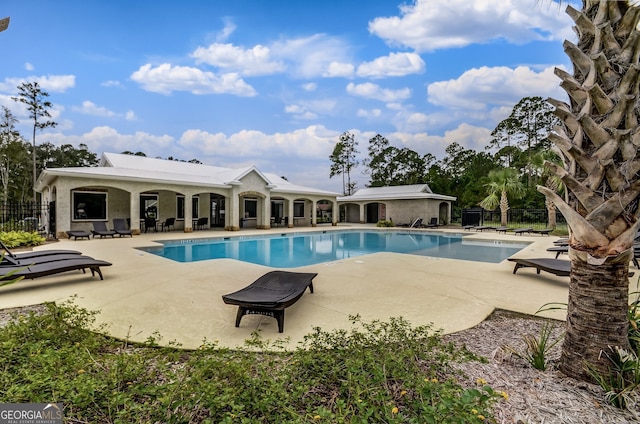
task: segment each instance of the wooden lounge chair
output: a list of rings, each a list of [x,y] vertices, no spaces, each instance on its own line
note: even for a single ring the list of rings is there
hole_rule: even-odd
[[[115,234],[118,234],[114,231],[108,229],[104,221],[93,221],[93,228],[94,228],[92,232],[94,239],[97,234],[101,237],[99,238],[107,237],[111,237],[113,238]]]
[[[99,274],[101,281],[103,277],[100,267],[113,265],[110,263],[85,256],[77,255],[71,258],[46,262],[25,266],[4,266],[0,267],[0,275],[10,275],[11,278],[22,277],[26,279],[33,279],[45,276],[53,275],[74,270],[82,270],[84,273],[86,269],[91,269],[92,275]]]
[[[318,273],[304,273],[281,271],[271,271],[258,279],[248,286],[238,291],[222,296],[223,301],[227,304],[238,306],[235,325],[238,328],[243,316],[247,314],[258,314],[272,317],[277,320],[280,334],[284,329],[284,310],[298,301],[302,296],[308,286],[311,293],[313,293],[312,280]]]
[[[515,266],[513,272],[515,275],[518,269],[529,267],[536,268],[536,273],[539,274],[541,270],[559,276],[570,276],[571,262],[557,259],[547,258],[508,258],[509,261],[515,262]]]
[[[131,237],[132,237],[132,232],[133,231],[128,228],[126,220],[122,218],[114,218],[113,221],[114,227],[114,231],[117,233],[119,237],[122,237],[127,235]]]

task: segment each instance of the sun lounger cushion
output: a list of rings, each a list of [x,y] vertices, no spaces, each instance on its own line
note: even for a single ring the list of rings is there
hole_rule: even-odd
[[[243,316],[247,314],[259,314],[273,317],[277,319],[279,332],[282,333],[284,329],[284,310],[298,301],[302,297],[308,286],[311,293],[313,293],[313,287],[312,280],[318,273],[302,273],[282,271],[271,271],[241,290],[222,296],[223,300],[226,304],[238,305],[235,326],[238,327]]]

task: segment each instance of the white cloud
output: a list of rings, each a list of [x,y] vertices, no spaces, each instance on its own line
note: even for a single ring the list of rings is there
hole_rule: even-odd
[[[481,111],[489,110],[491,106],[508,106],[513,107],[521,98],[529,96],[553,97],[562,99],[566,97],[559,86],[559,80],[553,72],[553,67],[549,67],[538,73],[527,67],[521,66],[514,69],[506,67],[488,67],[474,68],[465,72],[457,79],[432,83],[427,89],[429,103],[454,109],[461,109]]]
[[[114,80],[109,80],[101,83],[100,85],[106,87],[122,87],[122,85],[120,81]]]
[[[379,85],[371,83],[365,83],[359,84],[349,83],[346,88],[347,93],[356,96],[388,102],[395,102],[409,98],[411,94],[411,90],[408,88],[398,89],[400,90],[382,89]]]
[[[333,99],[328,98],[326,99],[306,100],[285,106],[285,112],[298,119],[316,119],[321,115],[326,115],[330,114],[335,110],[337,102]]]
[[[303,90],[311,92],[316,90],[317,88],[317,83],[313,82],[309,82],[302,85]]]
[[[489,42],[493,40],[503,39],[515,44],[522,44],[535,40],[558,40],[575,38],[571,29],[573,22],[556,3],[541,2],[537,0],[416,0],[412,3],[400,6],[400,16],[379,17],[369,23],[369,31],[383,39],[389,44],[408,47],[420,52],[453,47],[462,47],[472,44]]]
[[[353,76],[355,69],[353,65],[349,63],[345,63],[331,62],[321,76],[330,78],[335,77],[345,77],[347,78]]]
[[[205,72],[193,67],[175,66],[165,63],[154,68],[151,64],[144,65],[131,75],[131,79],[141,85],[144,90],[165,94],[169,94],[173,91],[187,91],[193,94],[216,94],[227,93],[247,97],[256,96],[256,91],[235,73],[216,75],[210,72]]]
[[[380,57],[370,62],[363,63],[358,66],[357,75],[361,77],[370,77],[375,78],[404,76],[411,74],[419,74],[424,72],[425,68],[425,64],[421,57],[414,53],[390,53],[388,56]]]
[[[279,61],[272,60],[270,48],[261,45],[257,45],[249,49],[243,49],[237,46],[230,44],[213,43],[207,47],[199,47],[190,55],[196,60],[196,64],[207,64],[229,72],[230,71],[237,72],[242,75],[249,76],[274,74],[285,70],[285,65]]]
[[[297,119],[307,119],[305,120],[313,119],[317,119],[318,115],[308,110],[308,109],[301,105],[295,104],[297,105],[289,105],[285,106],[285,112],[292,115]]]
[[[42,90],[48,92],[57,92],[61,93],[66,91],[66,90],[75,86],[75,75],[48,75],[46,76],[31,76],[23,78],[5,78],[4,82],[0,82],[0,91],[11,93],[17,93],[17,87],[23,83],[30,83],[37,82]]]
[[[381,116],[383,112],[379,109],[366,110],[364,109],[359,109],[356,114],[359,117],[370,119],[373,118],[377,118]]]
[[[227,40],[232,33],[236,30],[236,26],[232,19],[228,17],[224,17],[223,20],[224,24],[224,28],[216,34],[216,41],[221,42],[223,42]]]
[[[27,62],[26,62],[24,66],[26,68],[24,69],[28,71],[32,71],[34,70],[34,66],[31,63]]]
[[[104,107],[97,106],[97,105],[90,101],[84,101],[81,106],[73,106],[72,109],[76,112],[88,115],[104,117],[115,117],[116,113]]]
[[[72,110],[79,113],[87,115],[108,118],[123,118],[130,121],[136,119],[135,113],[132,111],[128,111],[124,113],[117,113],[106,108],[98,105],[90,101],[83,101],[81,106],[72,106]]]
[[[316,34],[306,37],[294,38],[274,43],[270,46],[272,54],[276,57],[286,61],[288,65],[288,72],[292,75],[299,78],[312,78],[320,76],[330,77],[337,76],[347,76],[354,72],[350,55],[351,47],[341,39],[323,34]]]
[[[168,135],[157,136],[144,132],[136,132],[133,134],[121,134],[116,130],[107,126],[94,127],[91,131],[78,135],[65,135],[61,133],[55,133],[47,134],[47,140],[52,142],[55,145],[70,144],[76,146],[82,143],[86,144],[90,150],[99,154],[103,152],[142,151],[150,155],[154,152],[165,151],[170,151],[176,139]]]

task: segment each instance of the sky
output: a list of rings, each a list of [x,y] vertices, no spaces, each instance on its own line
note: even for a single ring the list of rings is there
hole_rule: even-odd
[[[29,142],[32,131],[25,107],[11,99],[22,82],[38,82],[54,106],[50,111],[57,126],[37,133],[36,143],[84,145],[99,156],[104,152],[141,151],[150,157],[197,159],[206,164],[235,168],[255,165],[260,171],[276,173],[294,183],[341,193],[342,177],[330,178],[331,154],[343,131],[354,133],[361,160],[367,157],[368,140],[380,133],[394,146],[444,158],[446,147],[452,143],[483,152],[495,127],[524,96],[567,99],[554,72],[555,66],[571,72],[571,63],[562,49],[563,40],[576,41],[566,8],[569,3],[579,10],[581,4],[574,1],[530,0],[198,0],[165,1],[3,0],[0,4],[0,18],[11,17],[9,28],[0,34],[0,106],[7,106],[20,121],[17,127]],[[366,186],[369,180],[361,164],[351,174],[359,189]]]

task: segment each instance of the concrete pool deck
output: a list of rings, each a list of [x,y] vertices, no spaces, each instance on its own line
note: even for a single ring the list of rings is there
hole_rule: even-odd
[[[366,321],[401,316],[415,326],[432,323],[434,327],[448,333],[470,328],[481,322],[497,308],[533,315],[546,302],[567,302],[568,277],[559,277],[543,272],[538,276],[532,268],[519,270],[517,275],[512,274],[514,264],[505,260],[498,264],[455,260],[391,253],[379,253],[292,269],[294,271],[319,273],[314,280],[314,294],[307,293],[294,305],[286,309],[284,333],[279,334],[275,319],[258,315],[245,315],[239,328],[234,327],[237,308],[223,303],[221,296],[244,287],[272,268],[227,259],[179,263],[139,250],[135,247],[154,245],[157,240],[242,236],[278,233],[350,229],[372,229],[376,227],[345,224],[335,227],[259,230],[244,230],[239,232],[211,231],[150,233],[126,238],[79,240],[63,240],[37,247],[33,250],[73,249],[95,258],[112,262],[112,266],[103,268],[104,280],[77,272],[24,281],[0,288],[0,308],[18,307],[52,301],[59,303],[72,298],[75,305],[99,312],[96,323],[105,325],[109,335],[133,341],[143,341],[155,334],[161,335],[160,345],[176,342],[187,348],[197,348],[204,340],[228,347],[239,347],[257,329],[264,339],[288,338],[292,348],[317,326],[325,330],[351,328],[349,316],[358,314]],[[444,232],[462,233],[473,239],[532,242],[514,256],[554,258],[554,254],[546,251],[557,237],[504,234],[443,229]],[[542,315],[564,320],[565,311],[551,311]]]

